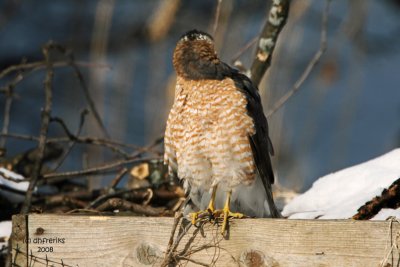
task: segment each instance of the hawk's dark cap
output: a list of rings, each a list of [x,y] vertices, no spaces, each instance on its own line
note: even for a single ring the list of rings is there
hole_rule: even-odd
[[[209,34],[205,32],[197,30],[198,29],[194,29],[187,32],[180,37],[180,40],[188,41],[203,40],[213,42],[213,37]]]

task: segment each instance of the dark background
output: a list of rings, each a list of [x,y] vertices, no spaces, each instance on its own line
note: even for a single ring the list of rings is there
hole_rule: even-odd
[[[42,60],[41,46],[51,40],[72,49],[97,106],[112,139],[141,146],[148,144],[163,134],[165,123],[173,97],[174,74],[171,59],[175,43],[185,31],[195,28],[213,33],[214,20],[218,1],[194,1],[100,0],[94,1],[66,0],[1,0],[0,5],[0,71],[14,64]],[[362,162],[387,152],[400,145],[400,6],[398,1],[358,0],[333,0],[328,19],[328,49],[296,95],[269,118],[271,138],[275,147],[274,163],[279,183],[303,192],[318,177],[345,167]],[[260,86],[265,112],[294,85],[319,47],[322,14],[327,1],[317,0],[301,0],[292,2],[288,22],[280,36],[271,67]],[[230,64],[236,55],[247,43],[258,35],[266,19],[270,1],[223,0],[215,38],[220,57]],[[40,110],[44,103],[43,81],[46,71],[36,71],[24,77],[15,89],[16,97],[12,103],[9,132],[38,136],[40,128]],[[55,74],[53,107],[52,114],[63,118],[72,132],[78,128],[80,110],[86,106],[79,83],[72,70],[68,68],[57,68]],[[84,156],[89,165],[111,159],[112,155],[77,145],[62,167],[63,170],[81,169]],[[9,157],[35,146],[37,143],[6,138],[2,140]],[[85,125],[84,134],[95,136],[103,135],[92,119]],[[248,69],[254,56],[254,45],[238,58]],[[0,93],[0,128],[4,122],[5,95]],[[64,132],[59,126],[51,124],[50,136],[63,136]],[[0,86],[4,86],[12,77],[0,79]]]

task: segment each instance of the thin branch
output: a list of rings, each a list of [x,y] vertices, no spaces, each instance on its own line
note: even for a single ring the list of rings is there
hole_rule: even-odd
[[[239,59],[241,55],[245,52],[251,47],[255,44],[258,39],[258,36],[257,36],[253,38],[242,47],[232,58],[231,63],[233,64]]]
[[[216,9],[214,22],[213,29],[213,36],[215,36],[217,31],[220,16],[221,10],[221,8],[222,0],[217,0],[218,4],[217,2],[217,7]]]
[[[24,63],[18,64],[7,67],[7,68],[0,72],[0,79],[13,72],[17,71],[21,71],[30,70],[34,71],[46,68],[46,62],[44,61],[36,61],[38,62]],[[106,64],[78,61],[74,63],[76,64],[76,66],[86,67],[90,68],[92,67],[101,68],[105,68],[110,69],[110,66]],[[58,62],[53,62],[53,66],[54,68],[71,66],[70,65],[70,63],[65,61],[56,61]]]
[[[45,95],[45,106],[42,112],[41,117],[41,127],[38,147],[38,151],[33,168],[32,175],[22,208],[21,209],[21,214],[25,214],[29,212],[31,204],[33,192],[34,188],[35,188],[39,178],[42,166],[46,143],[48,128],[50,122],[50,118],[52,105],[52,83],[54,71],[53,68],[49,53],[50,53],[48,44],[42,50],[46,62],[46,66],[47,71],[46,76],[44,81]]]
[[[53,64],[53,66],[71,66],[73,69],[81,85],[85,97],[90,109],[94,116],[96,122],[102,131],[105,137],[109,138],[109,135],[102,121],[92,98],[89,91],[82,74],[79,68],[77,63],[75,63],[74,57],[71,51],[69,51],[62,46],[54,43],[52,43],[49,48],[57,49],[60,52],[67,57],[67,62],[62,61]],[[46,62],[40,62],[42,61],[38,62],[28,63],[16,65],[11,66],[0,72],[0,78],[2,78],[8,74],[14,71],[28,69],[33,69],[46,67]],[[100,64],[99,66],[105,66]]]
[[[88,206],[86,206],[86,209],[90,209],[97,206],[100,203],[106,200],[107,199],[119,195],[117,194],[121,192],[116,193],[114,189],[122,178],[123,178],[128,171],[128,170],[125,166],[117,175],[112,181],[110,186],[106,191],[108,192],[105,194],[101,195],[91,202],[90,202]]]
[[[60,167],[67,157],[76,143],[76,140],[72,140],[69,144],[67,149],[57,163],[55,169],[54,167],[54,171],[55,171]],[[82,109],[80,116],[80,120],[77,131],[75,135],[75,137],[77,137],[79,136],[81,132],[85,121],[85,117],[88,113],[88,111],[89,110],[85,109],[83,111]]]
[[[68,50],[64,47],[58,44],[53,44],[53,47],[59,51],[65,56],[67,57],[67,62],[69,66],[71,66],[75,73],[79,81],[90,110],[93,113],[95,120],[99,127],[102,131],[104,136],[108,138],[109,138],[109,135],[103,123],[98,111],[92,98],[90,94],[89,89],[79,68],[75,62],[74,56],[71,50]]]
[[[5,179],[16,183],[25,182],[27,181],[25,179],[21,179],[15,178],[11,176],[6,173],[1,169],[0,170],[0,175]]]
[[[60,124],[62,127],[64,131],[70,140],[74,142],[79,142],[80,140],[78,136],[71,133],[71,132],[68,128],[65,123],[61,118],[57,117],[52,117],[51,120],[52,122],[56,122]],[[121,155],[125,158],[129,158],[129,154],[122,150],[116,146],[105,143],[101,145],[109,148],[113,151]]]
[[[149,38],[153,42],[159,41],[163,39],[167,34],[169,32],[175,21],[177,12],[179,11],[180,3],[181,5],[181,0],[169,0],[167,1],[163,0],[159,0],[156,8],[148,21],[146,26]]]
[[[4,134],[6,134],[8,133],[10,118],[10,113],[13,100],[13,98],[12,93],[6,95],[6,102],[4,106],[4,114],[2,132],[0,133]],[[6,142],[6,138],[1,138],[0,143],[0,147],[4,147]]]
[[[175,233],[180,221],[183,216],[182,212],[181,211],[177,211],[179,212],[176,212],[174,218],[174,223],[171,232],[170,237],[167,248],[165,254],[163,262],[161,265],[162,266],[166,266],[171,262],[172,250],[172,246],[174,242]]]
[[[158,207],[160,208],[153,208],[155,207],[141,205],[134,203],[118,198],[111,198],[99,206],[96,210],[101,211],[106,211],[118,209],[127,210],[140,214],[150,216],[159,216],[163,215],[168,211],[164,208]]]
[[[17,84],[23,79],[22,71],[20,70],[15,76],[12,80],[12,81],[7,84],[4,88],[6,97],[6,102],[4,108],[4,115],[2,132],[3,134],[7,134],[9,129],[10,117],[11,109],[14,97],[14,89]],[[4,147],[6,142],[6,138],[1,138],[0,143],[0,147]]]
[[[88,168],[82,170],[76,171],[72,171],[60,173],[48,173],[43,175],[43,179],[39,182],[44,184],[58,182],[73,177],[77,177],[91,175],[99,175],[110,172],[115,172],[117,168],[129,164],[136,164],[156,159],[154,158],[138,158],[136,157],[131,159],[116,161],[99,166]]]
[[[157,139],[154,143],[149,146],[145,147],[141,147],[133,144],[128,144],[113,140],[94,137],[86,136],[81,137],[75,136],[75,140],[77,143],[97,145],[106,147],[112,150],[115,148],[122,147],[130,148],[135,150],[135,153],[143,154],[147,152],[150,152],[154,154],[159,154],[155,151],[152,151],[156,146],[162,142],[162,138]],[[19,139],[33,141],[38,141],[39,139],[38,137],[27,135],[10,133],[6,134],[1,134],[0,132],[0,137],[3,137]],[[48,138],[46,142],[49,143],[56,143],[69,142],[72,140],[67,137],[63,137],[59,138]]]
[[[39,138],[35,136],[19,134],[9,133],[6,134],[0,133],[0,137],[7,138],[11,138],[24,140],[33,141],[39,141]]]
[[[289,12],[290,0],[274,0],[270,9],[267,22],[265,24],[259,39],[256,54],[256,56],[250,69],[249,77],[251,78],[254,83],[258,86],[262,78],[269,67],[271,63],[273,52],[276,45],[277,39],[286,22]]]
[[[68,128],[65,123],[61,118],[57,117],[51,117],[50,120],[50,122],[56,122],[61,125],[64,131],[68,137],[68,138],[72,140],[76,140],[77,139],[75,135],[71,133],[71,132]]]
[[[331,0],[326,0],[326,4],[325,9],[322,16],[322,24],[320,42],[320,46],[318,50],[313,57],[300,77],[293,86],[291,90],[289,91],[276,102],[272,109],[267,112],[266,116],[269,117],[273,114],[279,109],[299,90],[301,86],[304,82],[309,76],[311,72],[319,61],[322,56],[325,52],[327,48],[327,30],[328,18]]]
[[[208,264],[192,259],[188,257],[182,256],[177,255],[176,258],[179,260],[185,260],[193,263],[197,265],[208,267],[213,266],[209,264]]]
[[[124,167],[125,168],[122,168],[120,172],[117,175],[111,182],[109,188],[114,190],[122,179],[128,172],[128,168]]]

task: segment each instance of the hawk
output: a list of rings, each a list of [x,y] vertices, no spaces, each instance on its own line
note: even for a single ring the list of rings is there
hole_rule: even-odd
[[[273,148],[268,133],[268,126],[257,88],[248,77],[240,73],[220,60],[215,52],[213,38],[205,32],[193,30],[183,35],[177,43],[173,56],[173,63],[177,76],[174,102],[168,117],[164,141],[165,145],[164,163],[168,165],[169,173],[185,180],[185,187],[192,203],[200,212],[191,213],[193,224],[202,212],[223,217],[222,232],[223,234],[229,217],[241,217],[245,214],[252,217],[281,217],[273,201],[271,185],[275,181],[270,158],[273,153]]]

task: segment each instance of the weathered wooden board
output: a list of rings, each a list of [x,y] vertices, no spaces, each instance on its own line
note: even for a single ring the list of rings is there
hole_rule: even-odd
[[[310,220],[255,219],[231,220],[229,239],[224,239],[219,232],[219,227],[210,223],[205,224],[201,231],[192,226],[178,246],[176,254],[181,259],[180,264],[187,266],[196,266],[195,262],[219,266],[372,266],[381,266],[385,258],[390,265],[384,266],[396,266],[399,254],[393,245],[397,245],[400,226],[397,221]],[[13,217],[13,266],[47,266],[65,266],[159,266],[167,247],[174,218],[124,217],[53,215],[18,215]]]

